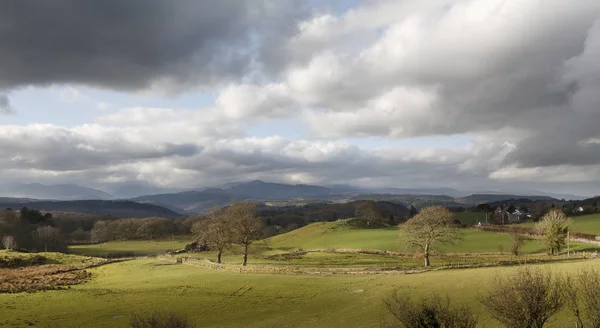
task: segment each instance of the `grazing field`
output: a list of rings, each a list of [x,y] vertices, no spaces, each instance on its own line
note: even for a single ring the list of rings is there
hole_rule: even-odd
[[[592,214],[588,215],[573,217],[571,218],[572,222],[570,229],[572,231],[595,234],[600,235],[600,214]],[[534,226],[538,223],[534,222],[526,222],[521,225],[528,226]]]
[[[99,244],[81,245],[74,245],[69,247],[69,252],[73,254],[92,256],[98,256],[102,257],[110,255],[125,255],[129,254],[133,256],[143,256],[164,253],[170,250],[176,250],[183,249],[185,245],[191,242],[192,238],[191,236],[175,236],[175,238],[155,241],[116,241]]]
[[[31,325],[37,327],[125,327],[133,314],[159,309],[170,310],[186,315],[201,327],[379,327],[380,320],[386,316],[382,306],[382,298],[396,287],[414,295],[429,295],[433,292],[452,297],[454,303],[471,305],[478,313],[481,327],[499,327],[498,323],[486,314],[476,300],[476,295],[486,291],[495,273],[503,275],[516,268],[510,267],[448,270],[407,275],[290,275],[244,274],[210,270],[152,259],[144,259],[111,264],[89,270],[92,274],[91,281],[66,290],[27,294],[0,294],[0,327],[19,327]],[[575,272],[584,267],[593,266],[597,268],[600,263],[597,259],[541,265],[556,272]],[[575,325],[572,316],[565,311],[547,327],[565,327]]]
[[[285,234],[276,236],[266,240],[268,247],[275,249],[322,249],[333,248],[356,249],[373,249],[403,252],[411,252],[404,241],[405,239],[397,228],[369,229],[358,229],[345,225],[340,222],[326,222],[312,224]],[[453,245],[439,245],[439,251],[445,253],[481,253],[498,252],[500,244],[503,251],[508,251],[510,247],[510,237],[506,234],[480,231],[475,229],[466,228],[462,230],[464,240],[458,241]],[[537,240],[525,241],[521,251],[525,253],[537,253],[545,251],[545,247]],[[581,250],[590,246],[573,245],[573,250]]]

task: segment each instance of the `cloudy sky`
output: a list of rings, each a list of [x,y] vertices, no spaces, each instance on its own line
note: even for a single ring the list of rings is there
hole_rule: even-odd
[[[117,0],[89,1],[70,0],[34,1],[0,1],[0,182],[73,183],[110,190],[126,183],[141,182],[159,186],[190,188],[251,179],[300,183],[406,187],[451,187],[463,190],[493,190],[523,188],[588,195],[600,194],[600,1],[594,0],[352,0],[314,0],[308,1],[244,0],[199,1]]]

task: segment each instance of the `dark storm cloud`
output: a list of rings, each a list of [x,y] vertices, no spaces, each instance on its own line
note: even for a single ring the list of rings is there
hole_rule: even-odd
[[[151,0],[66,0],[38,1],[0,1],[0,90],[29,85],[41,85],[55,83],[77,83],[116,89],[141,89],[160,79],[177,84],[212,83],[240,77],[247,73],[254,55],[244,48],[251,47],[250,34],[267,25],[271,17],[278,17],[272,11],[272,2],[228,0],[183,0],[173,1]],[[276,4],[293,13],[292,5]]]

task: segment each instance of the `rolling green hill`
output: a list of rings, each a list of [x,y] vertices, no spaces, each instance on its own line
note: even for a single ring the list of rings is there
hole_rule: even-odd
[[[403,252],[408,251],[402,233],[396,228],[368,229],[358,229],[346,225],[342,222],[327,222],[315,223],[293,231],[267,239],[269,247],[277,249],[292,249],[296,248],[309,249],[342,248],[349,249],[373,249]],[[507,250],[510,244],[509,235],[462,228],[463,240],[453,245],[439,245],[439,251],[444,252],[476,253],[487,252],[498,252],[498,244]],[[544,252],[544,247],[537,241],[526,241],[522,249],[524,253]]]

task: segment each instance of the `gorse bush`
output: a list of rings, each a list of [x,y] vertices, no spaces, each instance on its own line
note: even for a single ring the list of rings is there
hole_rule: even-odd
[[[185,317],[181,315],[170,312],[155,312],[145,315],[135,315],[130,322],[130,327],[133,328],[194,328],[195,326]]]

